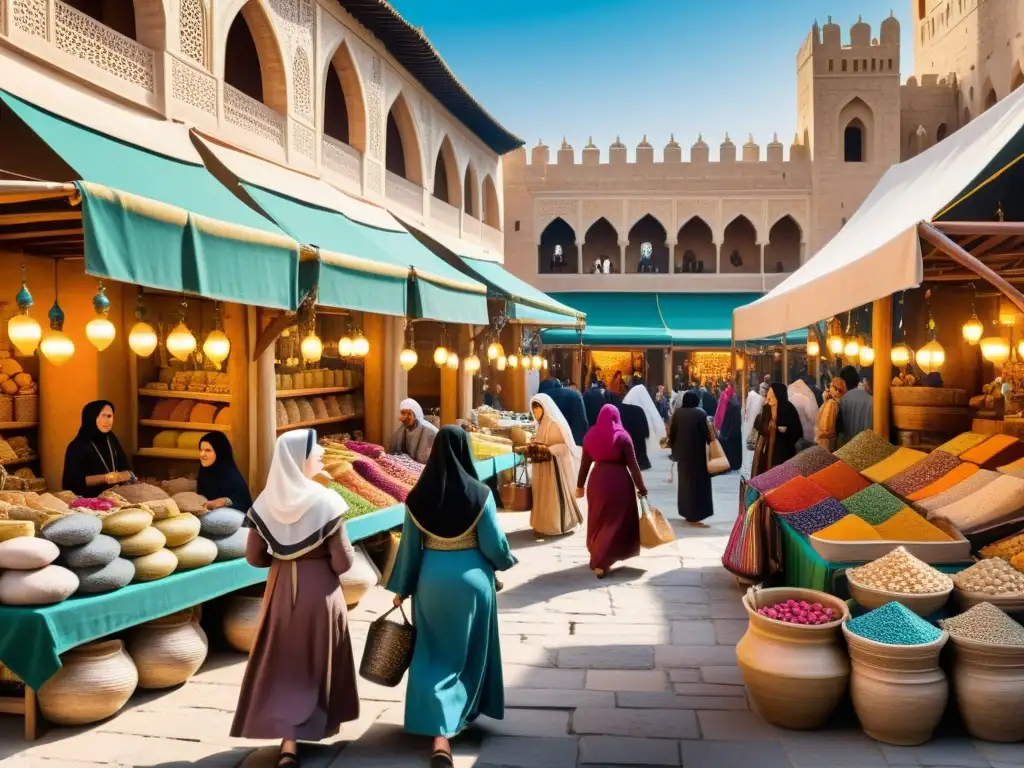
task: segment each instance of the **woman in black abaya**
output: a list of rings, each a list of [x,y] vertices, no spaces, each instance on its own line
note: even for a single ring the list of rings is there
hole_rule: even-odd
[[[710,527],[702,521],[714,514],[710,474],[707,470],[707,447],[710,436],[707,413],[700,407],[701,397],[696,391],[688,391],[683,395],[682,404],[673,414],[668,436],[673,458],[678,464],[678,481],[677,501],[679,514],[693,527]]]
[[[105,400],[96,400],[83,407],[80,428],[76,436],[66,449],[62,480],[63,490],[68,490],[79,496],[96,497],[113,486],[134,481],[129,461],[116,436],[112,431],[115,411],[113,403]]]

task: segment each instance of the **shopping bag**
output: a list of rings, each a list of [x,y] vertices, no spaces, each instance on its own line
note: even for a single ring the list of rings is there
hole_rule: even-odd
[[[707,470],[709,475],[716,475],[731,470],[731,465],[720,443],[716,437],[707,447]]]
[[[370,624],[359,671],[360,676],[376,684],[388,687],[398,686],[411,663],[416,637],[416,629],[408,620],[401,605],[397,605]],[[403,623],[388,621],[387,617],[396,609],[400,611]]]
[[[503,511],[514,512],[528,511],[532,509],[532,487],[527,468],[528,462],[524,461],[516,469],[512,483],[507,483],[501,486],[499,490],[500,499],[502,503]]]
[[[672,542],[676,539],[673,530],[660,511],[650,505],[646,497],[641,497],[639,501],[640,511],[640,543],[643,548],[650,549]]]

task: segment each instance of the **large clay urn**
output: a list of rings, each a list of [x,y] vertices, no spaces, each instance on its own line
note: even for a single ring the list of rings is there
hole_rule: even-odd
[[[996,742],[1018,742],[1024,739],[1024,647],[999,645],[952,636],[951,643],[955,653],[952,676],[959,711],[969,733],[976,738]]]
[[[128,650],[138,669],[140,689],[157,689],[170,687],[183,683],[196,673],[205,660],[208,650],[208,641],[205,633],[200,626],[192,608],[142,625],[132,630],[128,643]]]
[[[39,688],[37,699],[42,713],[47,720],[56,724],[69,726],[90,724],[112,716],[123,707],[137,687],[138,675],[135,665],[124,649],[121,640],[108,640],[88,643],[63,653],[61,668]]]
[[[228,599],[223,616],[223,630],[226,641],[234,650],[244,653],[250,652],[255,639],[262,603],[262,597],[235,594]]]

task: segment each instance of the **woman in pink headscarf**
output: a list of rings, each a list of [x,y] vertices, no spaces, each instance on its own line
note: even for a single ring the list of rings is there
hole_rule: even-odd
[[[735,390],[731,382],[722,393],[719,399],[714,417],[714,424],[716,431],[721,432],[725,418],[729,402],[735,394]]]
[[[587,547],[590,554],[590,567],[598,578],[603,578],[614,563],[639,555],[640,549],[639,513],[636,496],[646,497],[647,491],[635,454],[632,440],[622,425],[618,409],[613,405],[608,404],[602,407],[595,424],[587,433],[583,444],[582,461],[578,478],[576,496],[582,498],[585,492],[588,502],[587,525]]]

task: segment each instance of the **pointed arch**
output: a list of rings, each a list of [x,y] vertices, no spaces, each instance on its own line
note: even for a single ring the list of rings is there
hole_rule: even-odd
[[[939,126],[936,132],[936,143],[941,142],[948,134],[948,129],[947,124],[944,122],[939,125]]]
[[[432,196],[457,208],[462,208],[462,194],[457,160],[452,143],[449,137],[445,134],[440,145],[434,163],[433,186]]]
[[[325,80],[323,112],[324,116],[323,129],[325,134],[352,147],[361,153],[365,153],[367,128],[365,98],[361,78],[347,42],[341,41],[328,63]]]
[[[717,252],[711,227],[701,216],[693,215],[677,231],[677,242],[674,248],[673,272],[684,272],[713,273],[717,271]]]
[[[1022,85],[1024,85],[1024,71],[1022,71],[1022,67],[1020,62],[1016,61],[1011,71],[1010,88],[1011,92],[1015,91]]]
[[[463,181],[463,209],[466,214],[474,218],[480,219],[480,189],[476,172],[473,162],[469,161],[467,164]]]
[[[414,116],[403,94],[399,93],[389,109],[387,119],[385,154],[387,171],[406,179],[415,184],[423,187],[424,177],[420,139]]]
[[[610,221],[604,217],[600,217],[590,225],[585,234],[582,248],[583,272],[590,272],[596,260],[602,261],[607,258],[618,267],[620,260],[620,251],[618,243],[618,233]]]
[[[755,226],[747,217],[741,214],[732,219],[726,227],[721,248],[721,273],[760,273],[760,251],[757,241],[757,235]]]
[[[774,223],[769,232],[769,241],[765,246],[765,271],[775,273],[788,273],[796,271],[801,264],[802,238],[802,229],[799,224],[792,216],[787,214]]]
[[[224,51],[224,79],[226,84],[282,114],[287,114],[288,102],[284,58],[273,24],[264,6],[257,0],[248,0],[231,22]]]
[[[667,273],[669,269],[669,250],[667,244],[667,231],[663,224],[654,215],[647,213],[638,219],[631,227],[628,234],[628,243],[626,253],[626,272],[635,272],[652,270],[659,273]],[[642,262],[642,255],[641,250],[644,243],[649,243],[652,251],[650,262]]]
[[[986,78],[982,91],[984,100],[982,107],[982,112],[986,111],[995,105],[998,101],[998,96],[990,78]]]
[[[496,186],[491,174],[486,174],[483,181],[482,198],[482,220],[484,224],[500,231],[502,230],[500,204]]]
[[[562,217],[557,217],[548,224],[542,232],[538,246],[538,274],[548,274],[559,271],[566,272],[576,272],[577,258],[576,236],[574,229]],[[560,270],[554,259],[555,247],[560,245],[565,265]]]
[[[874,115],[872,109],[859,97],[853,97],[844,105],[839,114],[838,123],[841,133],[838,138],[844,162],[870,162],[874,123]]]

